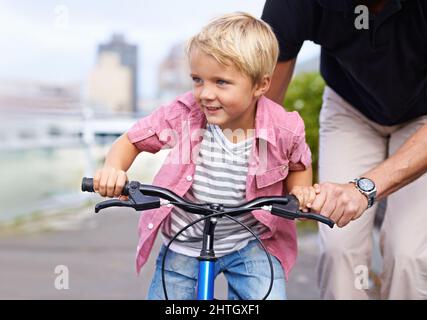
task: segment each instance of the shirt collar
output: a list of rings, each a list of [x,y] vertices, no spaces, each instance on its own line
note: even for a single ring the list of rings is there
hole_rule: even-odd
[[[182,103],[186,106],[190,108],[196,105],[196,101],[192,92],[193,91],[189,91],[177,97],[177,100]]]
[[[258,100],[255,121],[255,137],[266,141],[276,147],[276,136],[273,123],[274,123],[271,112],[271,104],[275,102],[273,102],[265,97],[266,96],[261,96]]]

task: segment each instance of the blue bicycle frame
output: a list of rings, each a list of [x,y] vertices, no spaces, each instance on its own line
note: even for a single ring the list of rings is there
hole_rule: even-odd
[[[197,289],[197,300],[213,300],[214,296],[214,275],[215,261],[200,261],[199,264],[198,282]]]
[[[205,222],[201,252],[199,258],[198,256],[199,262],[198,282],[197,287],[197,300],[214,300],[214,281],[215,263],[216,259],[213,247],[214,243],[214,232],[217,220],[216,218],[212,218],[205,220]]]

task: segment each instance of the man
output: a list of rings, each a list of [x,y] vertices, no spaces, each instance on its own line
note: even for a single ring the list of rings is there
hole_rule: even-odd
[[[321,45],[321,73],[327,85],[324,94],[320,120],[319,178],[321,192],[312,205],[312,209],[332,218],[340,228],[331,230],[319,225],[321,253],[318,269],[319,284],[322,299],[368,299],[366,287],[360,277],[370,264],[372,244],[372,231],[377,200],[388,197],[386,214],[381,228],[380,243],[383,256],[383,271],[381,275],[381,299],[427,299],[427,175],[423,175],[427,170],[427,0],[382,0],[374,1],[328,0],[266,0],[262,18],[272,26],[280,43],[280,55],[268,96],[281,104],[291,78],[297,55],[304,40],[310,40]],[[364,22],[362,14],[369,11],[369,16]]]

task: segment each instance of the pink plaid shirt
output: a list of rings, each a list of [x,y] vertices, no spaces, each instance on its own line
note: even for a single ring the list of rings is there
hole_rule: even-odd
[[[127,133],[130,140],[140,151],[155,153],[162,149],[167,148],[171,149],[164,163],[154,178],[153,184],[169,189],[183,197],[192,185],[200,145],[206,125],[206,118],[194,98],[191,91],[180,96],[170,104],[160,107],[148,116],[139,120]],[[246,199],[250,200],[256,197],[265,196],[279,196],[287,193],[284,183],[289,171],[303,170],[311,164],[311,153],[305,141],[305,134],[303,121],[297,112],[287,112],[279,105],[265,97],[261,97],[258,102],[256,114],[254,135],[256,139],[249,160],[249,168],[246,183]],[[269,252],[278,258],[287,276],[295,262],[297,254],[296,227],[294,221],[283,219],[261,210],[256,210],[252,212],[256,219],[268,227],[268,231],[262,235],[261,239]],[[147,260],[162,222],[167,218],[171,211],[171,207],[164,207],[143,212],[140,219],[138,228],[139,234],[139,241],[137,249],[136,266],[138,274]]]

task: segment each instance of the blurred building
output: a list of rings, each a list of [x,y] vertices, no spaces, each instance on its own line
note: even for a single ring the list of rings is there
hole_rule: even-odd
[[[58,147],[75,143],[78,138],[77,126],[81,120],[82,107],[81,102],[81,86],[77,84],[64,84],[30,80],[1,80],[0,85],[0,117],[2,121],[0,127],[0,152],[19,149],[26,149],[49,146]],[[67,119],[62,121],[58,119]]]
[[[168,101],[185,92],[192,89],[192,80],[191,80],[187,57],[185,53],[185,44],[178,44],[171,48],[170,52],[162,63],[160,64],[158,77],[159,81],[158,88],[159,92],[158,93],[159,98],[163,101]]]
[[[137,72],[138,70],[138,47],[127,43],[122,35],[115,34],[109,43],[98,45],[98,51],[97,64],[90,73],[88,78],[87,97],[88,103],[96,109],[104,109],[115,112],[136,112],[137,108],[138,92],[137,94],[138,80]]]

